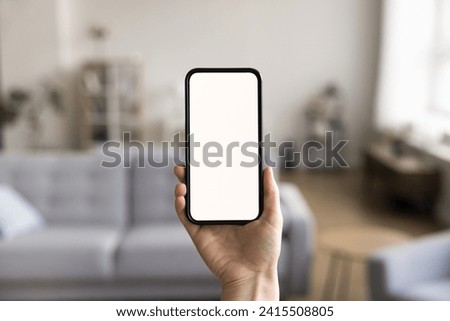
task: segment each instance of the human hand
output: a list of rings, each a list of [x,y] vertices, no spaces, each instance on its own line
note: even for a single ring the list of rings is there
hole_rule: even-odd
[[[244,225],[197,225],[190,222],[185,213],[185,197],[187,190],[185,183],[185,167],[175,166],[174,171],[180,182],[175,186],[175,207],[179,218],[186,229],[202,258],[208,267],[220,281],[222,288],[221,300],[279,300],[279,291],[277,265],[281,249],[282,233],[283,222],[280,207],[278,188],[274,179],[272,169],[267,167],[264,171],[264,210],[259,219]]]

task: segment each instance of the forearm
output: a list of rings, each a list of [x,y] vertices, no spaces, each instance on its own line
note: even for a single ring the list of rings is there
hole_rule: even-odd
[[[262,274],[258,274],[252,277],[245,279],[227,283],[222,286],[221,300],[233,300],[252,301],[256,300],[263,301],[279,301],[279,287],[277,270]]]

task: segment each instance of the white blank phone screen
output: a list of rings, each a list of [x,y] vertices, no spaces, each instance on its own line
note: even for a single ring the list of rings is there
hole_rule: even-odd
[[[248,72],[198,72],[191,76],[189,82],[189,112],[191,141],[190,156],[190,212],[193,219],[199,221],[240,221],[256,219],[259,213],[259,188],[258,147],[258,80],[254,73]],[[193,146],[193,142],[197,142],[200,146]],[[246,163],[247,167],[243,166],[242,162]],[[194,162],[198,163],[196,167]]]

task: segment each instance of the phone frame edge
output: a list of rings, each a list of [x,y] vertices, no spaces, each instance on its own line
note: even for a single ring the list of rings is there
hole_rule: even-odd
[[[262,214],[264,209],[263,190],[263,176],[262,131],[262,79],[259,71],[254,68],[248,67],[199,67],[191,69],[186,75],[185,80],[185,140],[186,144],[185,153],[185,158],[186,162],[185,167],[185,182],[187,189],[185,200],[186,204],[185,209],[185,214],[189,221],[197,225],[244,225],[259,219]],[[189,82],[191,77],[196,73],[200,73],[203,72],[213,72],[217,73],[224,72],[245,72],[252,73],[257,79],[258,93],[258,177],[259,203],[258,215],[254,219],[248,220],[210,220],[200,221],[193,218],[190,211],[190,136],[189,91]]]

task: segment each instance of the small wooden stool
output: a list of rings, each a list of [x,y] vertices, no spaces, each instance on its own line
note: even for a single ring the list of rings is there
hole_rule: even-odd
[[[369,255],[375,251],[384,247],[404,242],[412,238],[405,233],[396,230],[380,227],[361,226],[357,227],[333,228],[319,234],[319,242],[321,249],[329,253],[330,257],[327,269],[325,281],[322,296],[323,300],[331,300],[335,291],[337,291],[337,299],[348,299],[351,279],[352,268],[352,264],[359,262],[364,263]],[[342,277],[339,283],[337,281],[337,276],[340,269]]]

